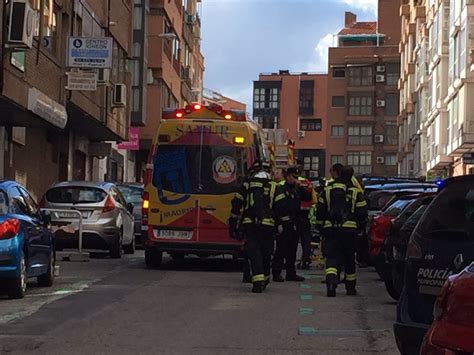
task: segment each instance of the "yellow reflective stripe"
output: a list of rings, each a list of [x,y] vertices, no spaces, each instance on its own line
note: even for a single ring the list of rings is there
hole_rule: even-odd
[[[247,217],[245,217],[243,221],[243,224],[249,224],[253,223],[251,219]]]
[[[353,281],[357,280],[357,274],[346,274],[345,276],[345,280],[348,281]]]
[[[275,224],[274,220],[271,218],[264,218],[262,222],[262,225],[274,226]]]
[[[260,282],[265,280],[265,276],[263,274],[260,274],[252,276],[252,282]]]
[[[347,221],[341,226],[344,228],[357,228],[357,223],[353,221]]]
[[[231,218],[237,218],[241,215],[237,214],[231,213],[230,217],[231,215]]]
[[[329,228],[333,226],[331,222],[327,220],[325,221],[324,222],[324,228]]]
[[[286,221],[290,221],[290,217],[288,216],[283,216],[285,217],[281,217],[281,221],[288,222]]]
[[[326,200],[327,206],[330,206],[330,191],[331,189],[329,188],[325,190],[326,196]]]
[[[352,196],[352,202],[351,200],[352,204],[351,203],[352,207],[351,210],[353,214],[355,211],[356,206],[357,198],[358,191],[355,189],[353,189]]]
[[[278,195],[277,195],[275,199],[275,202],[277,202],[285,198],[285,194],[283,193]]]
[[[316,223],[314,224],[319,225],[324,225],[324,221],[316,220]]]
[[[257,182],[251,182],[250,185],[251,188],[258,187],[263,187],[263,183]]]
[[[360,201],[362,202],[357,202],[356,205],[357,208],[363,207],[367,206],[367,202],[365,201]]]
[[[347,186],[345,184],[339,183],[335,183],[330,187],[335,188],[340,188],[344,190],[347,190]]]
[[[243,185],[245,188],[248,188],[249,184],[249,182],[244,182]]]
[[[321,197],[319,197],[318,200],[319,203],[324,203],[324,199]]]
[[[337,275],[338,273],[338,272],[337,268],[326,268],[325,270],[325,274],[328,275]]]
[[[275,194],[277,185],[276,184],[272,182],[271,184],[270,193],[270,209],[273,209],[273,204],[275,200],[276,203]]]
[[[242,201],[244,200],[243,194],[242,196],[240,193],[236,193],[235,195],[235,199],[236,198]]]

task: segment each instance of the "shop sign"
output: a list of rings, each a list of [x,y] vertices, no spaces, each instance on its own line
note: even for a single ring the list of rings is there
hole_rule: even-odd
[[[129,130],[129,140],[125,142],[120,143],[117,147],[122,150],[135,150],[133,151],[139,150],[139,143],[140,129],[137,127],[130,127]]]
[[[97,91],[97,72],[87,72],[79,71],[77,72],[66,72],[67,78],[67,85],[66,89],[73,91]]]
[[[109,37],[69,37],[68,40],[67,67],[86,68],[93,68],[97,69],[106,68],[112,68],[112,50],[113,40]]]
[[[62,105],[58,103],[42,92],[35,88],[30,88],[28,94],[28,110],[29,110],[53,125],[62,129],[64,129],[67,123],[68,118],[66,108]]]

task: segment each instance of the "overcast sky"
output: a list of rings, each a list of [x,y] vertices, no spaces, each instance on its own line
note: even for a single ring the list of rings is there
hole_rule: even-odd
[[[247,103],[249,112],[252,104],[252,88],[253,80],[257,80],[259,72],[275,72],[282,68],[295,72],[327,72],[327,47],[333,45],[334,35],[344,26],[344,12],[348,10],[357,14],[360,21],[375,19],[377,0],[203,0],[202,21],[202,50],[205,57],[205,87],[222,93],[227,96]]]

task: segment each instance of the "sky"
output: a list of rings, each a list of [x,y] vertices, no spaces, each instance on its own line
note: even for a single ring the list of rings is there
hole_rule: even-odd
[[[375,20],[377,0],[202,0],[202,51],[205,57],[204,83],[205,87],[247,104],[247,110],[251,112],[253,80],[258,80],[259,73],[275,72],[287,69],[293,72],[327,72],[327,47],[333,46],[335,35],[344,25],[344,11],[351,11],[357,14],[359,21]]]

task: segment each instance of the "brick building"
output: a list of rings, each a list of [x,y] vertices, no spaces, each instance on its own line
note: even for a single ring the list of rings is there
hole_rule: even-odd
[[[326,174],[332,164],[341,163],[353,166],[357,174],[367,174],[387,176],[397,174],[397,162],[398,140],[397,117],[399,113],[399,91],[397,86],[400,73],[399,41],[400,33],[399,0],[379,0],[378,22],[358,22],[355,14],[346,11],[344,27],[337,35],[337,47],[329,48],[329,63],[327,103],[327,122]]]
[[[148,66],[147,75],[146,109],[145,120],[140,131],[140,150],[137,157],[137,170],[144,171],[148,153],[153,138],[159,126],[162,112],[164,108],[174,108],[184,106],[189,103],[200,101],[202,97],[204,62],[200,47],[201,25],[201,2],[197,0],[150,0],[150,9],[147,19]]]
[[[15,179],[24,184],[38,197],[53,183],[63,180],[122,180],[124,172],[124,156],[101,142],[127,140],[129,124],[129,107],[124,104],[130,88],[130,77],[126,69],[126,62],[131,53],[132,10],[133,0],[125,0],[117,2],[99,0],[31,0],[27,1],[39,20],[34,23],[32,43],[25,45],[9,42],[8,16],[11,6],[2,1],[0,5],[2,12],[6,12],[1,29],[0,59],[0,178]],[[68,36],[99,37],[113,37],[112,69],[101,72],[100,76],[103,80],[98,86],[96,91],[70,91],[65,89],[67,82],[65,63]],[[116,84],[126,84],[121,89],[126,92],[120,103],[114,102],[118,90]],[[105,161],[106,169],[99,169]]]
[[[253,118],[261,124],[264,129],[286,129],[288,138],[295,142],[296,157],[300,160],[308,177],[313,178],[324,175],[327,166],[326,159],[327,104],[327,74],[290,73],[286,70],[280,70],[279,73],[260,74],[259,80],[254,82]]]
[[[204,88],[202,98],[202,103],[205,105],[214,104],[218,104],[222,106],[226,110],[233,110],[246,111],[247,108],[245,103],[240,102],[225,96],[218,92]]]

